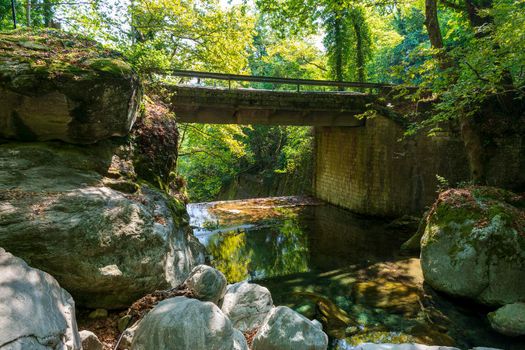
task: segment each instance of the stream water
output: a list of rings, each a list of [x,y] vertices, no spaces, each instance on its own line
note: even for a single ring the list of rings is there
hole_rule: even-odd
[[[403,256],[398,249],[413,232],[405,227],[374,218],[361,217],[342,209],[307,198],[295,197],[272,198],[189,204],[190,223],[196,236],[208,248],[212,265],[223,272],[230,283],[247,280],[266,286],[271,291],[275,305],[287,305],[311,319],[315,318],[321,321],[330,338],[330,349],[344,350],[363,342],[387,343],[417,342],[432,345],[445,345],[468,349],[474,346],[495,347],[506,350],[525,350],[525,339],[504,337],[491,330],[485,316],[488,310],[459,300],[450,300],[424,286],[418,257]]]

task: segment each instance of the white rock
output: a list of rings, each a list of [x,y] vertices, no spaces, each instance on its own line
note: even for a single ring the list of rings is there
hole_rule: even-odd
[[[271,295],[268,289],[259,285],[246,282],[241,282],[228,286],[222,301],[221,309],[226,316],[232,321],[234,327],[244,332],[261,326],[267,315],[273,307],[273,303]]]
[[[154,350],[173,349],[175,345],[177,350],[231,350],[234,346],[234,330],[230,321],[215,304],[184,297],[177,297],[163,300],[149,312],[139,324],[135,334],[131,349],[136,350]]]
[[[42,350],[81,350],[81,345],[75,317],[75,309],[73,299],[69,293],[60,287],[57,281],[50,275],[40,270],[32,268],[21,259],[16,257],[0,248],[0,350],[23,350],[27,349]]]
[[[313,319],[312,322],[314,325],[316,327],[321,330],[323,329],[323,327],[321,323],[322,322],[317,321],[319,320]]]
[[[248,344],[242,332],[234,328],[233,333],[233,350],[249,350]]]
[[[271,310],[255,337],[252,346],[253,350],[323,350],[327,349],[328,343],[328,337],[322,330],[318,329],[314,323],[305,317],[289,308],[284,306],[279,306]]]
[[[203,301],[210,301],[218,305],[219,300],[223,297],[226,291],[227,280],[225,276],[219,271],[207,265],[197,265],[191,272],[185,282],[186,286],[194,292],[197,298]]]
[[[82,350],[103,350],[103,346],[99,339],[98,338],[93,332],[85,330],[84,330],[79,333],[80,335],[81,342],[82,346]]]
[[[133,341],[133,339],[137,329],[140,322],[137,322],[125,330],[122,335],[120,342],[119,349],[130,349]]]

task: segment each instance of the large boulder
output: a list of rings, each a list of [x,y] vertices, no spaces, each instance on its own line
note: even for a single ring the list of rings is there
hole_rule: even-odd
[[[210,301],[218,305],[219,300],[224,296],[226,290],[227,282],[226,277],[219,271],[207,265],[199,265],[194,268],[184,283],[194,294],[199,299],[203,301]]]
[[[259,285],[246,282],[242,282],[228,285],[227,289],[222,301],[221,308],[223,312],[232,322],[234,327],[244,332],[258,328],[261,326],[267,315],[273,309],[273,303],[271,294],[267,288]]]
[[[493,329],[502,334],[510,336],[520,336],[525,335],[525,303],[512,303],[504,306],[495,311],[488,314],[488,318]]]
[[[205,302],[184,297],[175,297],[161,302],[151,310],[139,324],[133,339],[132,350],[171,349],[176,345],[177,350],[230,350],[234,348],[234,338],[236,338],[231,322],[224,315],[216,305],[210,302]]]
[[[52,30],[21,30],[0,34],[0,138],[28,141],[59,140],[81,144],[93,143],[112,136],[126,136],[135,120],[142,93],[138,77],[118,53],[105,49],[95,42]]]
[[[436,289],[455,296],[465,297],[489,305],[502,305],[523,300],[525,293],[525,197],[500,189],[488,187],[472,187],[463,189],[452,189],[440,194],[438,199],[427,218],[427,225],[421,243],[421,264],[426,282]]]
[[[131,302],[152,291],[178,285],[183,282],[193,267],[204,260],[203,248],[194,237],[186,222],[184,206],[147,184],[108,178],[113,167],[113,150],[109,145],[99,144],[95,146],[85,147],[55,143],[8,143],[0,145],[0,244],[24,259],[30,264],[51,274],[74,296],[78,304],[86,307],[111,309],[128,307]]]
[[[252,346],[253,350],[326,350],[328,346],[328,336],[311,321],[305,317],[289,308],[284,306],[280,306],[271,310],[255,337]]]
[[[81,350],[80,339],[75,318],[75,308],[73,299],[69,293],[62,288],[53,277],[42,271],[30,267],[21,259],[16,257],[0,248],[0,349],[5,350],[31,349],[40,350]]]

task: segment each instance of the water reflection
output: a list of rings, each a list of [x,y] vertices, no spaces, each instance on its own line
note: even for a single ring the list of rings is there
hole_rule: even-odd
[[[279,214],[281,220],[267,219],[249,225],[217,228],[201,241],[206,244],[212,258],[213,264],[226,275],[228,281],[235,282],[247,279],[251,280],[268,278],[278,276],[287,275],[308,270],[308,243],[306,234],[300,227],[297,214],[293,210],[282,208]],[[249,235],[249,239],[245,238]]]
[[[465,308],[425,288],[418,258],[400,256],[399,247],[414,232],[401,228],[393,229],[386,221],[357,216],[339,208],[303,198],[288,197],[195,204],[189,204],[190,222],[198,239],[207,246],[214,266],[223,272],[231,283],[244,280],[255,280],[271,290],[275,304],[289,306],[307,316],[321,321],[330,337],[331,349],[346,349],[363,342],[415,342],[432,345],[456,346],[462,348],[477,346],[490,346],[510,350],[525,349],[525,340],[506,338],[491,331],[485,319],[486,310],[478,310],[474,307]]]

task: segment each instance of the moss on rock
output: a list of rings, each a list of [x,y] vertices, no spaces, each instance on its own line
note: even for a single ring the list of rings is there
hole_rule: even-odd
[[[489,187],[470,187],[462,189],[451,189],[440,194],[427,218],[427,224],[422,241],[421,261],[426,281],[435,288],[453,295],[471,298],[479,302],[491,305],[499,305],[520,300],[525,293],[525,212],[522,206],[523,196],[501,189]]]
[[[94,41],[78,36],[51,29],[39,30],[23,30],[0,33],[0,124],[0,137],[26,141],[37,141],[60,140],[73,143],[89,144],[113,136],[124,136],[128,134],[135,119],[142,95],[142,89],[139,79],[130,66],[118,52],[107,49]]]

